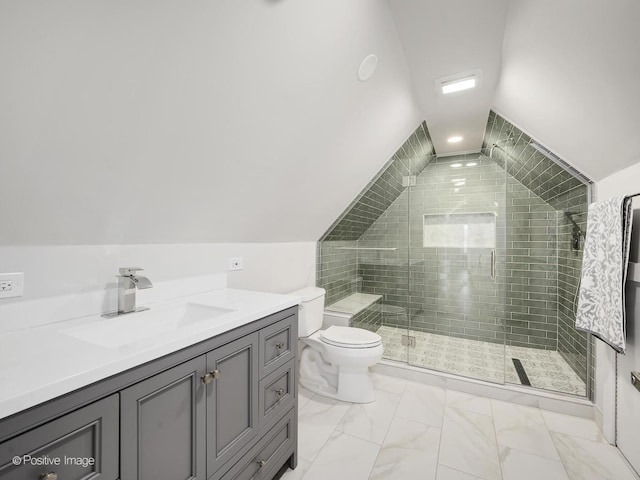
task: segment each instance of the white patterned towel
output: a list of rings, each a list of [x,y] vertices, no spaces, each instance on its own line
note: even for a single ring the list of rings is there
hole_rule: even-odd
[[[627,272],[632,219],[631,210],[631,198],[620,196],[608,200],[594,203],[589,206],[587,224],[587,231],[584,248],[581,282],[576,320],[576,328],[592,333],[620,353],[624,353],[626,332],[624,291]]]

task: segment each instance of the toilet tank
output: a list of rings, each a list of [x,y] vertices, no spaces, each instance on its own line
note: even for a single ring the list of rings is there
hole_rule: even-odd
[[[326,290],[316,287],[309,287],[291,292],[290,291],[289,295],[301,297],[302,301],[299,308],[298,327],[298,337],[307,337],[321,328],[323,321],[324,301]]]

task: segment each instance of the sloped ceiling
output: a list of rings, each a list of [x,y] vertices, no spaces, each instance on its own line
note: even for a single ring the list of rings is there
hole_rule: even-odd
[[[595,181],[640,161],[640,4],[637,0],[510,0],[503,50],[503,66],[494,101],[495,110],[545,145],[559,156]]]
[[[127,2],[68,0],[3,0],[0,4],[0,154],[0,244],[64,244],[293,241],[318,239],[424,119],[439,154],[479,149],[490,107],[595,180],[640,161],[640,96],[637,86],[640,75],[640,4],[635,0],[387,0],[254,0],[220,1],[132,0]],[[441,76],[478,67],[484,69],[482,89],[447,100],[434,96],[433,80]],[[363,58],[372,52],[379,57],[378,69],[368,83],[359,82],[356,71]],[[468,143],[448,146],[446,136],[461,133]]]
[[[386,3],[382,0],[247,0],[219,1],[133,0],[124,2],[108,0],[2,0],[0,6],[0,188],[3,207],[0,211],[0,244],[111,244],[197,242],[248,242],[317,240],[423,119],[414,102],[405,59]],[[359,63],[372,52],[379,57],[378,69],[367,83],[357,80]]]
[[[508,0],[442,0],[438,1],[388,0],[408,61],[416,100],[426,120],[436,151],[439,155],[479,150],[481,146],[489,111],[492,106],[495,88],[499,79],[501,60],[501,52]],[[434,82],[438,79],[481,69],[481,83],[476,89],[447,95],[438,94]],[[464,139],[459,143],[448,143],[447,138],[460,135]]]

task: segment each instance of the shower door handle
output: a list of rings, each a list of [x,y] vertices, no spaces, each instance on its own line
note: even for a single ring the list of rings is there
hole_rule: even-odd
[[[495,249],[491,249],[490,260],[490,273],[491,279],[495,281],[496,277],[496,253]]]

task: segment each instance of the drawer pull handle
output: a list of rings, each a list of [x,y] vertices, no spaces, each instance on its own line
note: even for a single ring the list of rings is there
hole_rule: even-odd
[[[220,376],[220,371],[218,370],[214,370],[210,372],[201,377],[202,382],[205,384],[210,384],[214,379],[218,379]]]
[[[286,391],[282,388],[280,388],[274,391],[276,392],[278,396],[282,396],[285,392]]]
[[[266,464],[267,463],[266,460],[257,460],[257,464],[259,465],[259,469],[263,468]]]
[[[276,344],[276,348],[279,349],[283,349],[285,347],[285,343],[284,342],[280,342]]]
[[[56,480],[58,479],[58,475],[57,474],[53,472],[48,472],[50,473],[42,474],[39,477],[40,480]]]

